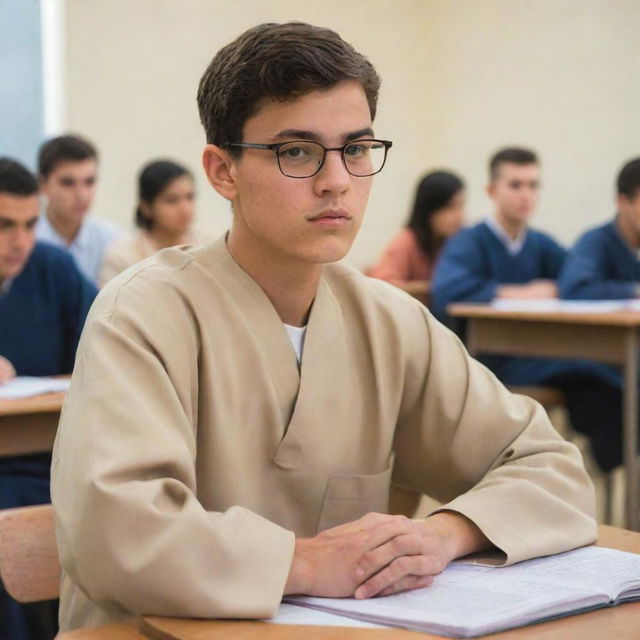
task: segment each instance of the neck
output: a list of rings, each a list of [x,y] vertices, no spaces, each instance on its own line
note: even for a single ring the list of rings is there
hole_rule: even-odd
[[[627,243],[633,250],[640,248],[640,233],[636,226],[631,222],[627,216],[618,213],[616,220],[616,225]]]
[[[257,282],[271,302],[283,323],[300,327],[306,325],[312,303],[315,297],[322,270],[322,264],[302,263],[271,254],[269,252],[257,253],[253,250],[248,251],[232,230],[227,243],[229,251],[238,264]]]
[[[518,220],[514,220],[507,217],[502,212],[498,211],[495,216],[499,224],[509,236],[511,238],[515,240],[526,228],[526,223]]]
[[[53,227],[69,246],[72,243],[80,231],[81,222],[66,219],[58,215],[48,207],[46,214],[50,223]]]
[[[153,228],[147,232],[152,243],[158,250],[182,244],[184,240],[184,234],[176,234],[157,228]]]

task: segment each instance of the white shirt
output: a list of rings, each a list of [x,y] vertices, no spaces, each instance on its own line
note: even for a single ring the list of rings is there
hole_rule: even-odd
[[[299,365],[301,361],[305,335],[307,327],[297,327],[286,324],[284,324],[285,329],[294,348]]]
[[[41,215],[36,227],[36,239],[63,248],[70,252],[83,275],[97,285],[104,252],[107,246],[121,234],[121,230],[111,222],[90,216],[83,223],[78,234],[69,246],[66,241],[53,227],[45,213]]]
[[[509,236],[509,235],[494,217],[490,216],[485,219],[485,222],[489,228],[494,234],[503,244],[509,253],[513,256],[517,255],[522,249],[526,240],[527,234],[527,230],[525,229],[514,239]]]
[[[4,295],[4,294],[8,293],[14,278],[5,278],[0,284],[0,295]]]

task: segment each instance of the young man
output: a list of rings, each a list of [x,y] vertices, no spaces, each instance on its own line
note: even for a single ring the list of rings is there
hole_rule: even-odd
[[[46,210],[39,221],[36,232],[38,239],[66,249],[70,252],[80,270],[88,279],[97,284],[105,248],[121,233],[116,226],[105,220],[88,216],[93,200],[97,183],[98,161],[97,152],[91,143],[77,136],[66,135],[52,139],[43,144],[38,155],[38,168],[41,192],[47,199]]]
[[[437,266],[432,287],[432,308],[439,317],[446,319],[446,305],[455,302],[487,302],[505,298],[528,299],[557,298],[557,280],[567,252],[548,235],[528,227],[538,200],[540,169],[536,155],[528,149],[507,148],[495,153],[490,162],[487,192],[495,207],[494,214],[475,226],[464,230],[448,242]],[[584,361],[496,356],[487,356],[480,358],[504,384],[518,386],[541,385],[559,388],[564,392],[572,424],[575,429],[590,436],[593,453],[600,467],[606,472],[621,463],[621,381],[618,373],[606,366]]]
[[[229,234],[208,247],[167,250],[107,284],[86,328],[54,452],[53,489],[63,567],[61,625],[65,629],[153,613],[178,616],[263,618],[274,614],[284,593],[368,597],[427,585],[453,558],[495,544],[507,563],[584,544],[595,539],[592,489],[576,449],[556,436],[540,406],[510,394],[487,370],[471,360],[455,337],[431,318],[422,305],[398,289],[334,263],[347,253],[361,224],[374,173],[382,169],[390,142],[377,140],[373,130],[379,79],[370,63],[332,31],[300,23],[261,25],[250,29],[216,55],[201,80],[197,99],[208,142],[202,160],[211,185],[233,205],[233,221]],[[421,522],[385,514],[392,471],[395,481],[449,502],[445,507]]]
[[[639,298],[640,292],[640,157],[625,163],[617,178],[617,215],[611,222],[586,232],[578,241],[569,253],[559,280],[560,293],[563,298],[601,300]]]
[[[95,287],[82,277],[70,256],[60,249],[35,242],[35,229],[39,208],[38,187],[35,177],[18,162],[0,157],[0,385],[16,375],[45,376],[71,373],[78,341],[88,309],[96,293]],[[35,454],[0,459],[0,509],[49,502],[49,482],[50,454]],[[0,589],[0,638],[15,640],[29,639],[28,621],[33,621],[34,611],[26,617],[23,609]]]

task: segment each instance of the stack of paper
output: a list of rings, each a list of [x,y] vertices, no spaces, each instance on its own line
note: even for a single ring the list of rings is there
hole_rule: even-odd
[[[625,601],[640,599],[640,555],[597,547],[588,547],[558,555],[532,560],[508,567],[498,568],[455,562],[436,578],[430,587],[384,597],[364,600],[319,598],[303,596],[285,598],[290,603],[374,623],[463,638],[486,634],[587,610],[615,605]]]
[[[0,399],[11,399],[24,398],[48,393],[66,391],[68,390],[70,383],[70,379],[64,379],[41,377],[16,377],[0,386]]]

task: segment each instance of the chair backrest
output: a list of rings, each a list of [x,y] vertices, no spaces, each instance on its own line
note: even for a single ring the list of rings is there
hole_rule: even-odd
[[[58,598],[61,568],[58,560],[53,509],[51,505],[37,506],[0,510],[0,578],[7,592],[16,600],[23,603],[36,602]]]

